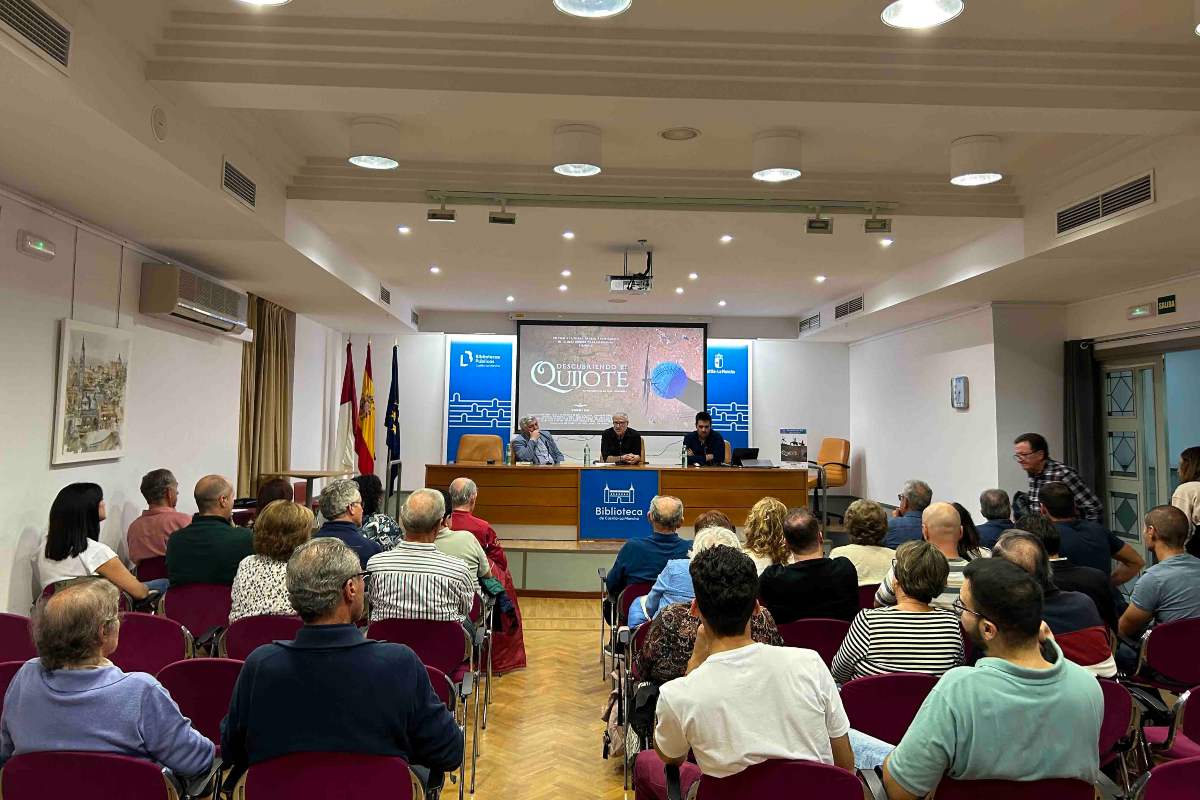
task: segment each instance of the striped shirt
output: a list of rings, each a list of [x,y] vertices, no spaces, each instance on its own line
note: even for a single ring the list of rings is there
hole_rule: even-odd
[[[954,600],[957,600],[964,580],[963,572],[969,561],[961,558],[948,559],[949,571],[946,587],[941,594],[932,600],[930,604],[935,608],[949,611],[953,609]],[[881,606],[893,606],[897,603],[894,591],[894,566],[888,571],[875,596],[876,603]],[[991,549],[984,547],[979,547],[980,557],[991,557]]]
[[[861,610],[853,621],[849,631],[833,660],[832,671],[835,681],[842,683],[863,676],[897,672],[920,672],[939,676],[948,670],[963,663],[964,649],[958,616],[948,611],[916,612],[902,611],[892,607]]]
[[[394,549],[372,556],[367,564],[371,622],[391,618],[462,622],[470,612],[477,583],[465,561],[440,553],[433,543],[405,541],[398,542]]]

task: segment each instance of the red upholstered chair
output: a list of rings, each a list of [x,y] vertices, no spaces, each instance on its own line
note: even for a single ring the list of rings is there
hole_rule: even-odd
[[[413,800],[413,779],[406,760],[397,757],[336,752],[300,752],[279,757],[253,765],[240,780],[233,796],[239,800],[293,800],[297,798],[320,798],[324,800],[360,800],[364,798],[387,798],[391,800]]]
[[[890,674],[863,677],[852,680],[842,686],[840,694],[844,708],[853,728],[859,731],[892,744],[898,744],[915,717],[921,705],[939,680],[937,676],[919,673],[894,673]]]
[[[1123,790],[1127,796],[1130,790],[1130,776],[1124,755],[1137,744],[1137,735],[1140,725],[1140,714],[1131,694],[1126,688],[1114,680],[1098,678],[1104,697],[1104,712],[1099,738],[1100,767],[1104,767],[1118,760]]]
[[[453,714],[455,710],[455,694],[456,688],[453,683],[445,673],[433,667],[426,665],[426,669],[434,692]],[[459,767],[457,779],[459,786],[459,795],[462,799],[464,792],[464,785],[466,753],[464,746],[464,758]],[[461,734],[465,737],[465,726],[460,723],[458,727]],[[455,780],[453,775],[450,780]]]
[[[26,798],[120,798],[124,800],[178,800],[178,793],[165,776],[163,769],[150,760],[115,754],[71,751],[49,751],[16,755],[6,763],[0,777],[0,793],[10,800]]]
[[[1134,683],[1178,693],[1200,684],[1200,619],[1184,619],[1155,625],[1143,642],[1137,669],[1129,680]]]
[[[741,772],[725,778],[700,777],[697,800],[745,800],[749,798],[769,798],[806,797],[824,800],[863,800],[863,785],[855,775],[840,768],[816,762],[804,761],[768,760],[747,768]],[[681,793],[678,769],[671,766],[667,772],[668,800],[679,800]]]
[[[1082,780],[1068,779],[1049,779],[1034,781],[984,780],[960,780],[944,777],[938,785],[932,796],[934,800],[1012,800],[1016,798],[1023,800],[1095,800],[1095,790],[1091,783]]]
[[[25,661],[6,661],[0,663],[0,716],[3,712],[4,697],[10,684],[18,671],[24,665]]]
[[[220,658],[196,658],[174,662],[166,666],[157,674],[157,678],[175,701],[184,715],[190,718],[195,729],[219,746],[221,740],[220,725],[228,710],[235,685],[243,663],[239,660]]]
[[[48,585],[43,589],[39,599],[45,600],[52,596],[59,586],[72,579],[66,579]],[[120,592],[118,602],[118,610],[124,612],[132,610],[132,601],[124,592]]]
[[[879,588],[880,584],[867,584],[858,587],[859,597],[859,603],[860,609],[870,609],[874,607],[874,598]]]
[[[1200,783],[1200,757],[1193,757],[1158,765],[1149,772],[1135,795],[1135,800],[1194,800],[1197,794],[1197,787]]]
[[[181,624],[171,619],[138,612],[129,612],[121,615],[121,622],[118,647],[109,657],[112,662],[126,672],[144,672],[154,676],[166,665],[192,656],[194,652],[194,643],[190,634]]]
[[[137,562],[134,573],[138,579],[143,582],[151,580],[168,578],[165,556],[155,556]]]
[[[831,665],[836,654],[850,627],[850,623],[843,620],[820,618],[798,620],[790,623],[778,625],[779,632],[786,646],[813,649],[819,654],[827,666]]]
[[[29,618],[18,614],[0,612],[0,661],[25,661],[38,655],[37,651],[32,638]]]
[[[279,640],[292,640],[303,624],[299,617],[282,615],[261,615],[241,618],[230,624],[221,635],[218,646],[218,652],[223,657],[244,661],[254,649],[264,644]]]
[[[1170,726],[1145,727],[1144,732],[1145,738],[1155,756],[1172,760],[1200,757],[1200,685],[1183,694],[1173,709]]]
[[[231,587],[226,585],[197,583],[171,587],[164,596],[164,612],[165,616],[178,622],[188,629],[201,645],[228,624],[228,618],[231,607]]]
[[[637,598],[649,593],[654,583],[640,582],[629,584],[619,593],[614,604],[605,585],[606,572],[605,568],[598,568],[598,575],[600,580],[601,614],[603,621],[600,632],[600,658],[602,670],[602,678],[607,678],[609,673],[606,662],[609,657],[613,659],[613,669],[616,669],[617,629],[627,622],[629,608]]]

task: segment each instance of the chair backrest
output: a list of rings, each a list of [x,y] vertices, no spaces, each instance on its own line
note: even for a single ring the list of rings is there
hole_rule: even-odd
[[[786,646],[807,648],[817,651],[827,665],[830,666],[850,627],[850,623],[843,620],[820,618],[811,618],[778,625],[779,632]]]
[[[853,774],[837,767],[816,762],[803,761],[769,760],[749,767],[734,775],[724,778],[701,777],[697,800],[743,800],[750,798],[808,797],[823,800],[863,800],[863,786]]]
[[[32,637],[29,618],[18,614],[0,612],[0,661],[25,661],[38,655]]]
[[[387,798],[391,800],[411,800],[413,796],[411,778],[407,762],[398,757],[336,752],[301,752],[278,757],[257,764],[249,769],[245,779],[245,797],[249,800],[294,800],[298,798],[321,798],[325,800],[356,800],[360,798]]]
[[[143,672],[154,675],[168,664],[190,657],[193,650],[193,642],[186,629],[177,621],[163,617],[137,612],[129,612],[121,615],[121,622],[118,647],[108,658],[125,672]]]
[[[257,517],[257,508],[253,507],[232,509],[231,520],[232,524],[238,527],[246,527]]]
[[[502,462],[503,454],[503,440],[497,435],[471,434],[465,434],[460,437],[454,463],[463,464],[486,464],[489,460],[497,464]]]
[[[724,453],[724,463],[728,465],[732,465],[732,447],[730,442],[727,439],[724,443],[725,452]]]
[[[175,662],[165,667],[157,674],[157,678],[175,701],[184,715],[190,718],[195,729],[214,742],[220,743],[220,724],[227,711],[243,661],[221,658],[194,658]]]
[[[956,780],[944,776],[932,796],[936,800],[1011,800],[1016,797],[1022,800],[1095,800],[1095,790],[1090,782],[1073,779],[1047,779],[1034,781],[984,780]]]
[[[164,800],[177,797],[165,779],[162,768],[150,760],[108,753],[68,751],[48,751],[16,755],[6,763],[0,777],[0,793],[11,800],[26,798],[121,798],[125,800]]]
[[[640,597],[648,594],[653,586],[651,582],[635,582],[627,585],[621,592],[618,597],[619,622],[623,624],[627,621],[629,610],[635,600]]]
[[[164,596],[164,612],[167,617],[176,621],[183,625],[197,638],[214,628],[227,626],[231,604],[231,587],[223,584],[196,583],[170,587]]]
[[[220,652],[225,657],[244,661],[254,649],[264,644],[279,640],[292,640],[303,624],[299,617],[282,615],[245,616],[230,624],[222,636]]]
[[[1144,645],[1143,662],[1166,680],[1165,686],[1181,690],[1200,684],[1200,619],[1194,618],[1163,623],[1153,627]]]
[[[453,709],[453,692],[452,683],[445,673],[435,667],[425,665],[430,682],[435,694],[449,709]]]
[[[43,588],[40,597],[41,600],[48,600],[56,591],[59,585],[63,585],[74,578],[68,578],[50,584]],[[124,612],[132,610],[132,603],[129,596],[123,591],[119,593],[118,602],[118,611]]]
[[[840,438],[823,438],[818,452],[817,463],[824,467],[825,473],[826,487],[837,487],[845,485],[848,479],[848,471],[842,464],[849,465],[850,451],[850,444],[848,440]]]
[[[1104,703],[1104,711],[1099,738],[1099,753],[1102,760],[1114,751],[1120,741],[1130,734],[1135,723],[1134,704],[1132,696],[1126,688],[1113,679],[1098,678],[1103,693]]]
[[[152,580],[168,578],[165,556],[155,556],[138,561],[134,572],[138,579],[143,582]]]
[[[858,590],[859,594],[859,605],[860,609],[870,609],[874,607],[874,600],[880,585],[876,583],[859,586]]]
[[[1154,767],[1142,789],[1136,796],[1136,800],[1193,800],[1196,796],[1196,788],[1200,781],[1200,756],[1171,761]]]
[[[0,717],[3,712],[4,697],[8,688],[19,669],[24,665],[25,661],[6,661],[0,663]]]
[[[898,744],[915,717],[921,705],[937,683],[939,677],[920,673],[894,673],[857,678],[843,685],[841,691],[842,703],[852,726],[859,731],[892,744]]]
[[[640,673],[637,667],[639,659],[635,657],[635,654],[640,653],[653,626],[652,621],[648,621],[634,629],[630,644],[630,651],[631,657],[629,661],[631,668],[631,675],[636,682],[645,679]]]
[[[406,619],[385,619],[372,622],[367,629],[367,638],[407,645],[414,651],[423,664],[434,667],[448,675],[453,675],[465,659],[466,633],[458,622],[449,621],[414,620]]]

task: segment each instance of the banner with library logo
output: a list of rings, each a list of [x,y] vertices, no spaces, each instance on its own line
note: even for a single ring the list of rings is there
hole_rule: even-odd
[[[751,413],[750,397],[751,375],[751,342],[744,340],[728,340],[712,339],[707,344],[707,407],[713,421],[713,429],[719,432],[733,449],[750,447]]]
[[[653,532],[648,517],[649,503],[659,490],[658,470],[628,469],[617,467],[604,467],[580,470],[579,540],[648,538]]]
[[[445,458],[447,463],[455,461],[460,437],[465,434],[499,435],[505,449],[513,431],[513,389],[515,336],[451,336],[447,341]]]

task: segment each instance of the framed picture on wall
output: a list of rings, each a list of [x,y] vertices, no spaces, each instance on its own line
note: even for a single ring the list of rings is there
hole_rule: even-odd
[[[959,409],[965,409],[969,408],[969,385],[967,376],[956,376],[952,378],[951,395],[951,400],[952,408]]]
[[[65,319],[61,323],[55,414],[51,459],[54,465],[117,458],[125,454],[128,381],[132,344],[132,332]]]

